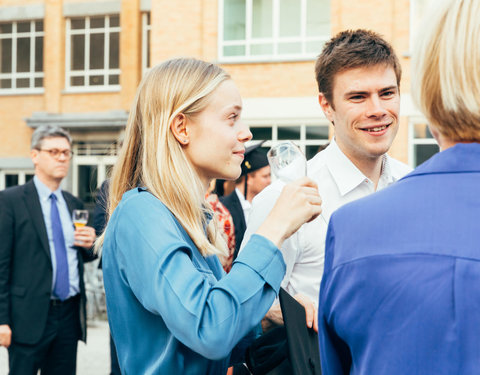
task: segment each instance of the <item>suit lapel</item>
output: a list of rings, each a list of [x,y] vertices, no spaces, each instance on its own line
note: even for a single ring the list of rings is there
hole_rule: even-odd
[[[64,198],[68,208],[70,215],[72,215],[74,209],[77,208],[75,202],[67,195],[62,191],[62,194]]]
[[[24,185],[24,199],[25,203],[30,215],[34,226],[40,239],[43,248],[46,252],[50,258],[50,250],[48,241],[48,237],[46,229],[46,225],[44,219],[43,214],[40,203],[38,193],[32,180]]]

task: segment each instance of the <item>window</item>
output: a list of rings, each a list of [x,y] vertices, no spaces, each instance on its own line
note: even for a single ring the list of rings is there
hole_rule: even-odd
[[[22,185],[32,179],[34,175],[34,171],[10,170],[4,170],[0,172],[0,190],[10,187],[18,185]]]
[[[253,136],[253,141],[267,140],[262,147],[268,149],[278,141],[290,140],[300,147],[309,160],[318,153],[319,147],[329,142],[329,127],[328,123],[306,123],[302,124],[294,123],[290,123],[282,121],[274,124],[253,124],[249,126]]]
[[[330,38],[330,0],[220,0],[219,56],[222,61],[229,62],[246,61],[312,59],[319,54],[325,41]]]
[[[120,146],[118,142],[112,140],[110,141],[74,141],[73,148],[75,156],[72,160],[72,164],[71,168],[72,174],[72,190],[73,194],[81,199],[86,205],[87,209],[93,209],[95,202],[95,196],[97,188],[100,187],[104,180],[108,178],[112,168],[116,161]]]
[[[20,93],[24,92],[33,93],[43,93],[43,81],[44,77],[43,66],[43,40],[44,36],[43,21],[39,20],[32,20],[28,21],[23,21],[4,23],[0,23],[0,93]]]
[[[151,13],[147,12],[142,14],[142,73],[144,74],[151,65],[150,58],[150,49],[151,31],[150,14]]]
[[[73,18],[67,18],[66,53],[66,88],[75,91],[92,91],[117,90],[120,88],[119,83],[120,72],[119,65],[119,40],[120,28],[118,15],[104,16]]]
[[[427,160],[439,151],[439,147],[429,129],[426,122],[419,120],[415,120],[410,123],[409,135],[410,141],[409,159],[411,167],[415,167]]]

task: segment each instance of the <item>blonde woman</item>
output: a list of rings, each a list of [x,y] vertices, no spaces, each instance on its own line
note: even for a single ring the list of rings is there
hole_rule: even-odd
[[[225,374],[229,364],[241,359],[242,350],[254,337],[256,328],[274,300],[285,272],[285,266],[278,248],[284,240],[304,223],[316,217],[321,211],[321,201],[314,183],[307,179],[286,186],[282,198],[235,262],[229,274],[225,276],[217,256],[226,254],[226,246],[211,219],[212,213],[204,199],[211,178],[234,179],[240,175],[246,141],[252,136],[248,128],[240,119],[242,103],[238,90],[228,75],[219,66],[192,59],[177,59],[167,61],[151,69],[140,85],[130,113],[122,152],[113,172],[109,205],[111,216],[103,239],[103,268],[109,321],[123,374]]]

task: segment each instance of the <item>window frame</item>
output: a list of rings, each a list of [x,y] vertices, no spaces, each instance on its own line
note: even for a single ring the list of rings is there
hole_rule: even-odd
[[[415,146],[422,145],[435,145],[438,147],[438,151],[440,151],[438,144],[434,138],[415,138],[415,125],[422,124],[426,124],[428,127],[428,122],[425,117],[421,116],[413,116],[408,119],[408,163],[412,168],[416,168],[419,164],[416,159],[415,152]]]
[[[14,175],[14,174],[18,175],[18,185],[14,185],[16,186],[20,186],[26,183],[26,176],[29,175],[35,175],[35,171],[32,169],[2,169],[4,170],[0,170],[0,191],[5,189],[6,187],[6,175]]]
[[[272,131],[272,135],[271,139],[266,139],[262,146],[262,147],[269,148],[280,142],[286,141],[286,139],[278,139],[278,129],[284,127],[300,127],[300,135],[299,139],[291,139],[301,150],[306,156],[306,146],[319,146],[327,144],[332,140],[333,130],[331,123],[326,119],[319,118],[321,119],[301,120],[283,119],[258,121],[254,120],[246,121],[250,128],[270,128]],[[313,127],[315,126],[325,126],[328,130],[328,139],[307,139],[306,136],[308,127]],[[259,141],[265,139],[254,139],[246,145],[255,144]]]
[[[151,48],[149,41],[151,41],[151,12],[142,12],[142,60],[141,64],[142,68],[142,76],[146,73],[150,67],[148,63],[149,61],[149,56]]]
[[[35,72],[35,57],[36,37],[42,37],[42,49],[44,54],[44,43],[45,39],[44,34],[44,25],[42,25],[42,31],[36,31],[36,22],[44,22],[43,19],[27,19],[25,20],[20,20],[0,22],[4,24],[12,24],[12,32],[7,34],[0,34],[0,39],[8,39],[12,40],[12,54],[11,59],[12,69],[11,73],[0,73],[0,79],[12,79],[12,88],[0,88],[0,95],[33,94],[44,94],[44,65],[42,60],[42,72]],[[30,53],[29,72],[17,72],[17,40],[23,37],[29,37],[30,41]],[[17,32],[17,23],[30,22],[30,32]],[[29,79],[29,87],[21,88],[16,87],[16,79]],[[35,78],[39,78],[43,79],[43,83],[41,87],[35,87]]]
[[[301,29],[300,36],[292,37],[281,37],[278,35],[279,29],[279,19],[280,15],[279,8],[279,0],[272,0],[272,37],[264,38],[252,38],[251,34],[252,24],[252,0],[246,0],[245,39],[233,41],[224,41],[224,2],[227,0],[218,0],[219,7],[218,18],[218,32],[217,55],[220,63],[237,63],[260,62],[299,61],[310,61],[315,60],[321,50],[310,53],[306,52],[306,43],[316,41],[324,43],[331,38],[331,32],[327,35],[311,37],[306,36],[307,14],[307,0],[298,0],[300,7],[300,25]],[[283,43],[300,43],[302,52],[294,54],[278,54],[278,44]],[[250,48],[252,44],[271,44],[273,49],[273,53],[269,55],[250,55]],[[240,56],[225,56],[222,49],[227,46],[245,46],[245,54]]]
[[[65,40],[66,44],[65,51],[65,91],[69,93],[96,92],[105,92],[120,91],[121,87],[120,83],[116,84],[111,85],[107,84],[109,75],[118,75],[120,81],[121,71],[120,67],[114,69],[106,68],[109,64],[109,53],[110,41],[109,34],[119,32],[119,61],[120,59],[120,41],[121,25],[115,26],[110,26],[110,17],[118,17],[120,22],[120,14],[107,14],[105,15],[79,16],[74,16],[66,18],[66,29]],[[102,30],[105,37],[103,50],[104,54],[104,69],[90,69],[90,44],[91,34],[99,34],[99,30]],[[84,70],[71,70],[71,39],[73,35],[85,35],[84,66]],[[105,22],[103,28],[95,28],[93,33],[90,27],[90,18],[104,17]],[[85,19],[85,28],[76,30],[71,30],[71,23],[72,19]],[[92,76],[97,76],[99,75],[104,77],[104,85],[89,85],[89,79]],[[72,86],[70,80],[74,77],[84,77],[85,81],[83,86]]]

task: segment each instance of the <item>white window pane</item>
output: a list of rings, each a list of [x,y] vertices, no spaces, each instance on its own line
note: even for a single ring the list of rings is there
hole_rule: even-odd
[[[278,140],[298,140],[300,139],[301,127],[299,126],[279,126],[278,129]]]
[[[30,22],[18,22],[17,25],[17,32],[30,32]]]
[[[0,88],[3,89],[8,89],[12,87],[12,80],[10,79],[0,79]]]
[[[70,81],[70,85],[73,86],[84,86],[85,82],[85,81],[84,77],[72,77]]]
[[[89,81],[89,85],[92,86],[104,85],[104,76],[102,75],[97,75],[93,76],[90,76]]]
[[[3,73],[11,73],[12,71],[12,40],[10,39],[2,39],[0,42],[0,72]]]
[[[89,69],[104,69],[104,56],[105,38],[105,34],[101,34],[91,34],[90,39],[90,60],[89,65],[90,63]]]
[[[84,70],[85,48],[85,35],[72,35],[71,40],[71,70]]]
[[[110,34],[110,41],[109,46],[110,44],[109,57],[109,68],[111,69],[115,69],[119,68],[119,34],[120,33],[116,32]]]
[[[330,35],[330,0],[307,0],[307,21],[306,30],[307,36],[317,36]]]
[[[104,28],[105,24],[105,18],[103,17],[91,17],[90,20],[90,27],[91,29],[100,28]]]
[[[4,24],[0,24],[0,34],[7,34],[12,33],[12,23],[2,23]]]
[[[293,42],[291,43],[279,43],[278,46],[278,53],[281,54],[300,54],[301,52],[301,43],[299,42]]]
[[[273,33],[272,22],[273,7],[272,0],[253,0],[252,5],[252,38],[263,38],[272,37]]]
[[[300,36],[301,32],[301,27],[300,23],[301,19],[301,2],[298,0],[279,0],[280,8],[279,33],[280,37]]]
[[[30,69],[30,38],[18,38],[17,41],[17,72],[28,72]]]
[[[43,70],[43,37],[36,37],[35,40],[35,72],[42,72]]]
[[[223,52],[224,56],[244,56],[246,52],[245,51],[245,46],[226,46],[223,48]]]
[[[321,52],[323,48],[324,42],[322,41],[308,41],[310,42],[306,42],[306,52],[310,54],[315,54],[319,55]]]
[[[118,27],[119,25],[119,16],[110,16],[110,27]]]
[[[30,82],[29,78],[21,78],[16,80],[16,87],[19,88],[28,88],[30,84]]]
[[[246,36],[245,30],[246,28],[245,23],[245,19],[246,7],[245,0],[224,0],[224,40],[244,40]]]
[[[85,18],[78,18],[76,19],[71,19],[71,29],[85,29]]]
[[[329,139],[329,127],[320,125],[318,126],[307,126],[306,129],[306,138],[307,140],[318,139],[322,139],[326,140]]]
[[[252,44],[250,48],[250,51],[252,55],[269,55],[273,54],[273,45],[271,44]]]

